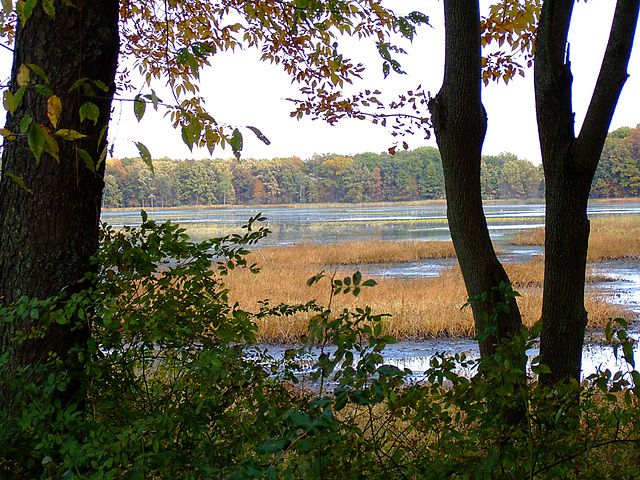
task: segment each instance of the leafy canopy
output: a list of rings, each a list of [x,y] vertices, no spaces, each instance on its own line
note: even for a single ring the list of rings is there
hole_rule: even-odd
[[[135,117],[140,121],[149,107],[164,112],[189,148],[205,147],[211,154],[216,147],[230,146],[239,159],[243,145],[243,133],[249,131],[267,145],[271,142],[256,126],[229,124],[206,107],[200,92],[200,74],[216,53],[253,48],[260,50],[260,60],[281,66],[300,88],[301,98],[296,100],[292,116],[298,118],[308,115],[333,123],[344,117],[363,119],[391,127],[394,137],[421,131],[428,137],[430,124],[425,108],[428,95],[420,86],[387,103],[381,100],[381,91],[366,89],[347,97],[343,91],[345,86],[362,77],[365,65],[342,55],[339,41],[346,36],[376,43],[385,77],[391,72],[404,73],[396,56],[407,52],[393,44],[399,35],[412,41],[419,24],[428,24],[429,18],[420,11],[398,16],[378,0],[297,0],[286,2],[276,0],[211,2],[200,0],[136,0],[121,2],[120,29],[122,41],[116,99],[132,102]],[[483,19],[483,42],[486,46],[497,43],[500,48],[484,57],[484,81],[503,79],[506,83],[517,73],[524,75],[524,66],[518,62],[518,54],[523,54],[526,66],[530,66],[533,52],[533,41],[540,8],[540,1],[523,2],[508,0],[491,7],[489,15]],[[37,162],[44,152],[58,160],[58,141],[76,141],[84,136],[78,125],[58,125],[67,92],[55,92],[50,89],[48,74],[36,65],[21,65],[18,70],[18,90],[3,92],[3,105],[13,115],[27,89],[33,89],[47,97],[47,114],[50,124],[38,124],[27,115],[18,132],[0,131],[6,139],[26,138]],[[5,0],[0,15],[0,35],[8,49],[15,34],[16,22],[24,26],[39,4],[52,19],[56,17],[56,9],[73,7],[70,0],[56,4],[50,0],[30,0],[14,2]],[[89,96],[106,94],[108,86],[89,78],[80,78],[72,87]],[[95,171],[107,154],[106,148],[96,157],[78,147],[77,153],[87,167]],[[80,108],[80,121],[96,122],[100,113],[96,105],[89,101]],[[145,145],[135,142],[140,154],[151,168],[151,153]],[[155,91],[162,88],[171,91],[172,98],[162,100]],[[139,74],[145,83],[138,85],[131,74],[130,68]],[[511,48],[502,50],[505,43]]]

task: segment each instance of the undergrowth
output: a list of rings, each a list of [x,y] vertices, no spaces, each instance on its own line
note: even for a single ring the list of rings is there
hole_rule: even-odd
[[[433,357],[424,378],[414,379],[410,371],[383,363],[383,350],[394,338],[384,334],[383,323],[389,319],[366,306],[335,308],[337,297],[356,297],[376,284],[358,273],[346,276],[321,273],[309,278],[309,284],[325,284],[329,301],[273,305],[264,300],[256,311],[247,311],[230,302],[224,276],[233,269],[259,270],[246,262],[248,248],[268,233],[256,216],[247,223],[244,233],[193,244],[178,225],[154,223],[143,216],[142,227],[118,231],[105,226],[95,274],[86,274],[84,291],[41,301],[26,298],[0,311],[3,323],[24,316],[41,319],[42,329],[16,336],[17,344],[30,335],[45,334],[48,323],[91,325],[91,340],[68,357],[82,361],[84,402],[61,404],[56,393],[69,387],[69,365],[46,353],[28,369],[8,377],[7,354],[0,355],[0,378],[12,386],[15,400],[0,409],[0,474],[1,478],[84,479],[254,479],[448,479],[638,478],[640,474],[638,433],[640,376],[635,369],[632,344],[624,329],[611,322],[606,333],[630,368],[624,372],[600,371],[581,385],[574,383],[545,388],[534,379],[547,368],[535,359],[529,367],[510,361],[537,341],[536,329],[499,346],[496,356],[475,361],[463,355]],[[310,318],[303,347],[286,351],[282,358],[272,358],[255,344],[257,321],[266,316],[287,316],[302,312]],[[301,360],[314,353],[310,374],[301,371]],[[505,415],[517,408],[523,419],[516,424]]]

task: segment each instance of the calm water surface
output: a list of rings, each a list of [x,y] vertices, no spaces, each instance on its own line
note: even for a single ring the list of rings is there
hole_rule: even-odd
[[[421,205],[387,205],[315,207],[287,207],[186,210],[155,210],[147,212],[150,218],[160,221],[170,220],[184,226],[195,241],[236,231],[252,216],[261,213],[267,218],[266,225],[274,232],[260,245],[265,246],[297,244],[302,242],[337,243],[352,240],[444,240],[450,238],[446,219],[446,205],[425,204]],[[524,230],[544,225],[544,204],[503,204],[484,206],[491,237],[498,243],[503,243],[511,236]],[[640,204],[598,204],[589,207],[589,216],[606,215],[640,214]],[[103,212],[102,220],[114,226],[139,225],[141,216],[138,211],[126,212]]]

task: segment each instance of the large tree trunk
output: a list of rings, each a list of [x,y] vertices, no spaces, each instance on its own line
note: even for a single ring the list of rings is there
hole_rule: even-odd
[[[572,378],[580,380],[581,358],[587,315],[584,305],[584,290],[587,249],[590,226],[587,216],[587,203],[592,181],[620,93],[627,76],[626,71],[638,17],[638,0],[619,0],[605,56],[585,121],[577,138],[574,133],[574,116],[571,100],[572,75],[570,67],[567,37],[574,0],[557,0],[544,2],[538,29],[534,69],[537,117],[546,184],[546,233],[545,274],[542,315],[543,326],[540,349],[543,363],[550,367],[551,373],[541,376],[542,382],[551,383]]]
[[[106,144],[106,133],[115,86],[115,75],[119,47],[118,26],[119,1],[115,0],[74,0],[73,7],[56,1],[55,20],[45,13],[40,2],[24,25],[17,28],[10,92],[18,91],[17,74],[22,64],[33,64],[41,68],[48,77],[50,84],[46,83],[31,70],[31,84],[42,83],[62,100],[62,109],[58,128],[73,129],[87,136],[75,142],[59,139],[59,162],[45,152],[37,163],[28,145],[26,135],[4,143],[0,192],[0,304],[8,305],[22,296],[42,299],[57,295],[64,286],[73,291],[74,285],[90,268],[90,258],[97,249],[103,178],[104,162],[93,172],[87,168],[78,153],[78,147],[86,150],[96,163]],[[71,347],[86,342],[89,334],[88,327],[72,330],[67,326],[52,327],[44,338],[31,340],[18,347],[12,339],[17,332],[39,326],[37,319],[22,323],[0,324],[0,351],[9,353],[11,370],[37,363],[51,350],[63,358]],[[29,87],[14,115],[8,114],[6,128],[12,132],[20,132],[20,121],[27,115],[32,115],[33,121],[55,131],[47,115],[47,98]],[[81,89],[70,90],[75,81],[85,77],[92,81],[98,80],[108,87],[107,93],[93,85],[96,96]],[[89,120],[80,123],[79,108],[89,100],[99,108],[100,115],[96,122]],[[7,382],[0,386],[0,409],[12,401]],[[21,178],[30,192],[23,188],[7,173]],[[69,402],[78,392],[72,389],[66,393]]]
[[[486,131],[487,119],[481,100],[481,46],[479,8],[477,0],[445,0],[445,70],[442,88],[437,95],[429,104],[435,133],[442,159],[446,190],[448,222],[453,242],[469,296],[473,297],[488,292],[489,300],[472,304],[477,333],[482,333],[485,329],[483,314],[492,315],[493,304],[504,301],[504,296],[493,289],[509,279],[495,253],[489,234],[482,204],[480,175],[481,163],[481,151]],[[509,313],[499,315],[496,334],[479,343],[482,357],[493,354],[499,341],[519,332],[522,326],[519,310],[514,303]]]

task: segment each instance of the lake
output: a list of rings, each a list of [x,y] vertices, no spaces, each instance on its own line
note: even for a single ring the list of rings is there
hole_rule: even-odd
[[[287,245],[304,242],[333,243],[355,240],[445,240],[450,238],[447,224],[445,204],[391,204],[358,206],[346,205],[342,206],[244,207],[225,209],[156,209],[147,211],[149,217],[158,221],[170,220],[185,227],[194,240],[200,240],[237,231],[251,217],[261,212],[267,219],[266,225],[272,230],[272,234],[262,242],[262,246]],[[503,244],[513,235],[523,230],[544,225],[545,205],[539,204],[493,204],[485,206],[485,213],[492,238],[497,244]],[[606,215],[640,214],[640,203],[605,203],[589,205],[589,216]],[[140,211],[110,211],[102,213],[102,220],[114,226],[140,225]]]

